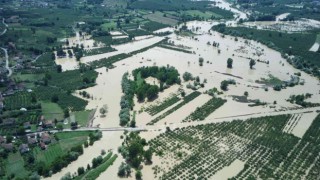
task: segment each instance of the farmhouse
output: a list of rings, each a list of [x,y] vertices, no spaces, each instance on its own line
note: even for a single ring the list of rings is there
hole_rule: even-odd
[[[46,120],[42,123],[44,128],[52,128],[53,126],[53,121],[51,120]]]
[[[21,154],[25,153],[29,151],[29,148],[27,144],[22,144],[19,146],[19,150]]]
[[[15,122],[16,122],[14,118],[10,118],[3,120],[3,121],[2,125],[6,126],[10,126],[15,124]]]
[[[31,144],[36,144],[37,142],[38,141],[34,138],[30,137],[28,139],[28,144],[33,145]]]
[[[1,144],[1,147],[8,151],[11,151],[9,152],[13,151],[14,146],[13,145],[12,143],[8,143],[4,144]]]
[[[23,125],[24,128],[26,129],[30,129],[31,127],[31,125],[29,121],[27,123],[26,121]]]
[[[39,145],[42,150],[45,150],[46,148],[46,144],[42,142],[39,144]]]
[[[46,143],[44,144],[49,144],[51,142],[51,138],[49,134],[47,133],[42,133],[41,136],[41,142]]]
[[[5,142],[5,138],[2,136],[0,136],[0,144],[4,143]]]

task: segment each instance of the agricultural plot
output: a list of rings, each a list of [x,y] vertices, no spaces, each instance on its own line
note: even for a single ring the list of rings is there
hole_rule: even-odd
[[[52,120],[56,119],[58,120],[62,120],[64,117],[63,111],[59,105],[55,103],[49,102],[41,102],[42,112],[42,113],[46,119]]]
[[[42,54],[35,62],[32,63],[36,66],[39,67],[51,67],[55,65],[55,61],[52,58],[52,54],[50,53],[46,53]]]
[[[183,101],[167,111],[162,114],[156,118],[150,121],[147,125],[152,125],[163,119],[167,116],[171,114],[183,106],[196,98],[200,95],[201,95],[201,93],[197,91],[195,91],[191,93],[183,98]]]
[[[63,155],[64,153],[59,143],[57,143],[49,145],[48,149],[44,151],[42,150],[38,147],[34,148],[33,151],[36,161],[40,162],[40,161],[44,162],[49,165],[50,164],[58,157]]]
[[[11,154],[8,157],[6,165],[6,171],[8,175],[14,174],[16,178],[22,178],[27,176],[28,174],[24,166],[24,161],[22,157],[19,152]]]
[[[14,74],[13,78],[18,82],[21,81],[30,82],[34,82],[40,80],[44,78],[44,75],[42,74],[38,74],[34,73],[30,74],[26,74],[18,73],[19,74]]]
[[[217,109],[223,105],[223,104],[227,101],[220,98],[216,98],[214,97],[211,99],[206,103],[202,106],[197,108],[196,111],[192,112],[187,118],[182,121],[184,122],[199,121],[203,120],[207,117]]]
[[[19,117],[18,120],[19,123],[29,122],[34,125],[38,124],[39,122],[38,123],[40,116],[40,112],[38,111],[28,111],[28,113],[26,113]]]
[[[117,26],[115,22],[112,21],[112,22],[105,23],[101,25],[102,29],[107,31],[108,30],[109,31],[116,28],[116,26]]]
[[[302,114],[293,114],[286,124],[283,129],[283,132],[288,133],[292,133],[293,130],[301,118],[302,116]]]
[[[42,150],[38,147],[34,148],[33,151],[36,161],[39,162],[41,161],[46,163],[48,166],[52,163],[59,157],[61,157],[65,155],[70,151],[72,147],[75,147],[84,144],[84,142],[88,140],[88,137],[90,132],[86,131],[82,131],[84,132],[64,132],[55,134],[55,136],[60,140],[51,144],[50,144],[46,150]]]
[[[89,70],[82,72],[79,70],[75,70],[71,71],[67,71],[59,73],[55,72],[51,72],[49,81],[48,80],[49,85],[59,87],[66,91],[70,90],[70,91],[74,90],[81,89],[91,86],[95,84],[95,79],[97,78],[98,74],[97,72],[93,70]]]
[[[27,92],[18,92],[11,96],[6,97],[4,102],[6,110],[14,110],[22,108],[31,109],[37,108],[38,105],[37,104],[32,102],[31,98],[31,94]]]
[[[79,111],[71,113],[75,116],[75,118],[76,122],[83,127],[86,127],[87,126],[90,119],[90,118],[94,116],[94,114],[95,110],[90,111],[86,110],[84,111]]]
[[[316,112],[304,112],[306,113],[297,114],[293,114],[285,126],[283,130],[283,132],[292,134],[298,137],[302,138],[311,125],[314,119],[317,117],[318,113]]]
[[[234,177],[227,177],[233,179],[266,179],[270,178],[277,179],[315,179],[319,174],[320,155],[318,146],[320,139],[317,135],[320,131],[317,127],[320,122],[320,116],[317,117],[302,139],[282,132],[287,122],[292,117],[289,115],[281,115],[277,116],[255,118],[245,121],[239,121],[225,122],[214,124],[209,124],[183,128],[170,131],[160,135],[148,143],[163,160],[162,165],[156,165],[154,173],[155,177],[163,179],[194,179],[198,178],[205,179],[212,177],[222,169],[228,166],[237,160],[246,162],[243,169]],[[166,168],[163,166],[172,162],[175,162],[172,167]]]
[[[59,97],[58,98],[57,104],[63,109],[70,108],[74,111],[80,111],[84,110],[86,105],[87,105],[87,101],[84,100],[76,97],[61,90],[60,89],[47,86],[40,86],[36,88],[34,92],[37,94],[37,98],[38,98],[43,101],[51,101],[53,96]]]
[[[164,16],[164,13],[158,12],[157,10],[157,12],[150,14],[144,15],[143,17],[152,21],[172,26],[176,25],[178,22],[179,21],[173,18],[167,17]]]
[[[151,32],[164,28],[168,27],[168,25],[162,23],[150,21],[145,23],[144,23],[142,27],[144,29]]]
[[[126,30],[127,34],[133,37],[139,36],[150,35],[151,33],[147,31],[140,29],[129,29],[131,30]]]

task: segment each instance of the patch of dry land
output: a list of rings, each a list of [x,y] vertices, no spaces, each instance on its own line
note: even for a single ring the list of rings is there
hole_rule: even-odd
[[[291,95],[311,93],[312,97],[304,101],[312,103],[319,103],[320,95],[319,80],[293,67],[282,58],[280,53],[254,41],[230,36],[223,36],[216,32],[208,32],[216,22],[207,22],[193,21],[185,24],[196,35],[192,36],[180,36],[173,33],[167,36],[168,40],[177,46],[182,45],[190,47],[189,51],[194,52],[193,54],[157,46],[124,59],[113,64],[115,68],[109,69],[103,67],[95,70],[99,73],[95,86],[82,90],[93,96],[89,101],[86,109],[109,107],[106,116],[101,116],[100,112],[96,111],[93,122],[93,127],[108,128],[119,127],[120,100],[123,95],[121,84],[123,74],[127,72],[132,76],[132,71],[142,66],[173,66],[178,70],[181,80],[181,84],[175,84],[159,93],[158,98],[152,101],[138,102],[134,96],[134,106],[130,112],[132,120],[134,114],[137,127],[146,129],[139,135],[148,141],[148,145],[154,149],[153,164],[143,165],[142,173],[144,179],[226,179],[234,177],[238,179],[255,178],[262,179],[273,178],[292,179],[311,178],[319,165],[319,150],[312,145],[319,143],[319,136],[313,137],[320,130],[310,128],[319,122],[318,107],[303,108],[299,105],[287,101]],[[105,132],[101,141],[105,143],[103,148],[97,143],[92,147],[85,149],[85,155],[51,178],[58,177],[68,171],[75,172],[77,167],[87,165],[101,148],[110,149],[117,153],[116,148],[121,145],[120,135],[123,133]],[[161,41],[166,37],[151,36],[123,45],[113,46],[118,51],[81,58],[81,63],[87,63],[122,53],[129,53],[144,48]],[[124,162],[120,154],[113,166],[100,175],[99,179],[118,179],[117,173],[119,165]],[[276,83],[284,84],[295,81],[294,87],[286,87],[278,91],[272,90]],[[187,71],[199,80],[184,81],[182,75]],[[146,78],[145,82],[152,85],[161,86],[157,78]],[[226,92],[220,88],[221,82],[225,80],[235,83],[229,85]],[[64,63],[60,63],[64,69],[70,69],[73,60],[67,58]],[[233,58],[232,68],[227,68],[227,58]],[[249,65],[250,59],[256,60],[256,65],[251,69]],[[129,179],[135,179],[133,173]],[[78,90],[75,95],[80,97]],[[154,111],[147,111],[152,107]],[[181,92],[185,93],[184,97]]]

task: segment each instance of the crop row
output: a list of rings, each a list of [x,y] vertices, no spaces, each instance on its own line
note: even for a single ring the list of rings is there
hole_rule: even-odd
[[[151,121],[146,125],[152,125],[169,115],[177,110],[194,99],[198,97],[201,93],[197,91],[195,91],[189,94],[189,95],[184,97],[183,101],[174,107],[167,111]]]
[[[151,115],[153,116],[157,114],[170,106],[174,104],[180,100],[180,98],[175,95],[174,96],[167,99],[162,102],[158,105],[152,105],[144,110],[147,112]]]
[[[210,99],[207,103],[206,102],[203,106],[199,107],[185,119],[184,118],[183,122],[197,121],[201,121],[205,119],[207,117],[217,109],[223,105],[226,101],[226,100],[219,98],[212,97],[214,98]]]

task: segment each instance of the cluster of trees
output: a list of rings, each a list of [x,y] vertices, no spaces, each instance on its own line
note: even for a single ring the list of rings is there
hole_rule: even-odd
[[[255,13],[255,15],[251,15],[249,18],[249,21],[274,21],[276,20],[276,16],[274,15],[258,15],[258,17]]]
[[[62,46],[58,46],[56,49],[57,53],[57,57],[65,57],[66,56],[66,52],[63,50]]]
[[[320,104],[320,103],[316,103],[306,102],[305,100],[312,97],[312,94],[308,93],[304,94],[296,95],[291,95],[288,100],[290,103],[294,103],[299,105],[303,107],[310,107],[319,106]]]
[[[168,66],[166,67],[158,67],[155,66],[151,67],[142,67],[134,70],[132,73],[134,77],[135,82],[135,92],[137,96],[138,100],[143,102],[146,97],[149,101],[155,99],[158,95],[159,91],[163,91],[163,89],[175,83],[180,84],[181,82],[178,71],[173,67]],[[159,80],[160,82],[160,86],[147,84],[144,80],[144,79],[149,77],[153,77]],[[143,81],[140,84],[139,81]]]
[[[231,69],[233,64],[233,59],[229,58],[227,60],[227,67]]]
[[[199,59],[199,66],[203,66],[204,59],[201,57]]]
[[[80,48],[78,44],[77,43],[76,47],[74,47],[72,48],[74,53],[74,57],[75,56],[77,61],[80,61],[81,57],[83,57],[83,47],[84,49],[83,44]]]
[[[188,72],[185,72],[183,75],[183,80],[186,81],[194,80],[194,78],[192,74]]]
[[[175,83],[180,84],[181,82],[178,71],[173,67],[168,65],[166,66],[168,67],[159,67],[155,66],[151,67],[142,67],[135,70],[132,73],[136,81],[137,76],[139,72],[141,73],[141,77],[144,79],[149,77],[153,77],[159,80],[160,80],[160,82],[169,86],[175,84]]]
[[[136,93],[138,100],[138,101],[143,102],[145,99],[146,98],[150,101],[156,98],[157,97],[160,90],[158,86],[157,85],[153,85],[147,84],[144,80],[143,83],[137,87],[139,88],[136,89]]]
[[[233,80],[223,80],[220,85],[220,87],[223,91],[227,91],[228,89],[228,85],[230,84],[234,84],[235,86],[236,82]]]
[[[141,163],[145,161],[145,164],[151,164],[152,162],[152,157],[153,153],[151,149],[147,149],[144,147],[148,145],[147,144],[146,140],[140,137],[138,133],[134,132],[129,133],[129,134],[125,133],[125,137],[121,147],[119,147],[119,151],[126,161],[126,165],[124,162],[119,168],[118,175],[122,177],[130,175],[131,171],[131,167],[132,167],[137,170],[141,170]],[[141,177],[141,173],[139,173],[138,176]]]
[[[250,59],[249,63],[250,69],[253,69],[253,67],[256,63],[256,61],[252,59]]]
[[[128,79],[128,73],[125,73],[122,78],[122,90],[124,94],[121,98],[120,105],[121,109],[119,114],[120,120],[120,125],[123,126],[127,125],[130,120],[130,110],[133,108],[134,104],[133,100],[134,94],[134,82]]]

